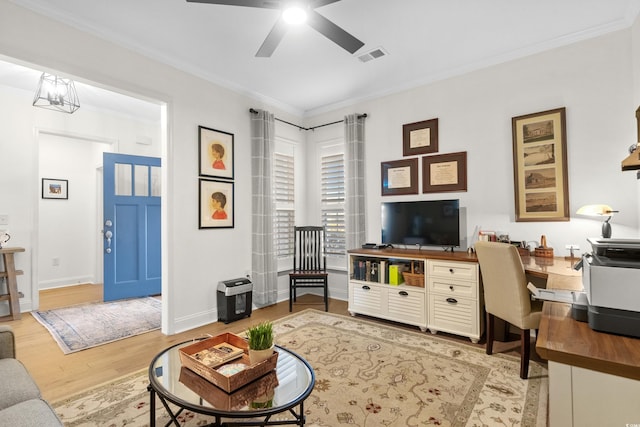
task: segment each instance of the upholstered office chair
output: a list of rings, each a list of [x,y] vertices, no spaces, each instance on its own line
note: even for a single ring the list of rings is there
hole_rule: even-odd
[[[483,281],[487,326],[486,354],[491,355],[493,347],[495,316],[521,329],[521,360],[520,377],[525,380],[528,376],[528,372],[530,352],[530,329],[538,329],[541,317],[542,301],[532,301],[527,286],[527,280],[521,259],[516,247],[507,243],[489,242],[476,242],[475,248]]]
[[[324,296],[325,311],[328,311],[328,274],[326,270],[326,259],[325,228],[320,226],[302,226],[300,227],[295,227],[294,248],[294,262],[293,269],[289,275],[290,298],[289,299],[289,311],[292,312],[292,304],[296,301],[297,295],[297,288],[323,288]]]

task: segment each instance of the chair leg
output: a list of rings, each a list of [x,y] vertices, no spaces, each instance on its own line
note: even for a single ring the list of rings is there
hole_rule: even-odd
[[[530,329],[525,329],[527,330],[522,330],[521,335],[521,363],[520,376],[523,380],[528,378],[528,373],[530,353]]]
[[[325,312],[328,312],[328,284],[326,280],[325,279],[324,286],[324,294],[325,308]]]
[[[487,329],[486,340],[486,354],[491,356],[494,338],[495,316],[488,312],[486,314],[486,324]]]
[[[292,312],[293,295],[294,281],[291,277],[289,283],[289,312]]]

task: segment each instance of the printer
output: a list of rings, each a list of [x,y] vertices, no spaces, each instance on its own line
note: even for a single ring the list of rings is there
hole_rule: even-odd
[[[576,265],[576,269],[582,268],[582,279],[586,301],[585,305],[573,304],[572,312],[576,320],[587,320],[592,330],[636,337],[640,337],[640,240],[634,239],[588,238],[593,252],[584,254],[581,261]],[[584,315],[586,310],[586,319]]]

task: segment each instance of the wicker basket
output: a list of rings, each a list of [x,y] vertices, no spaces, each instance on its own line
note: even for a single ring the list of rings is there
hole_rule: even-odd
[[[553,248],[548,248],[544,247],[546,248],[535,248],[534,253],[535,257],[548,258],[553,258],[554,256],[553,252]]]
[[[423,287],[425,286],[424,282],[425,276],[421,273],[415,271],[419,270],[415,268],[414,261],[411,261],[411,272],[406,271],[402,273],[406,285],[419,287]]]

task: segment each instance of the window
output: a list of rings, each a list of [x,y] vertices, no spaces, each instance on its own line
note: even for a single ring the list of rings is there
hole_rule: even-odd
[[[330,258],[343,258],[346,253],[345,216],[345,164],[344,153],[334,153],[321,156],[321,207],[322,223],[325,227],[326,231],[326,242],[328,263]]]
[[[275,214],[274,237],[276,248],[277,258],[283,258],[293,256],[295,215],[294,175],[294,155],[277,152],[274,155],[274,196],[276,208]]]

